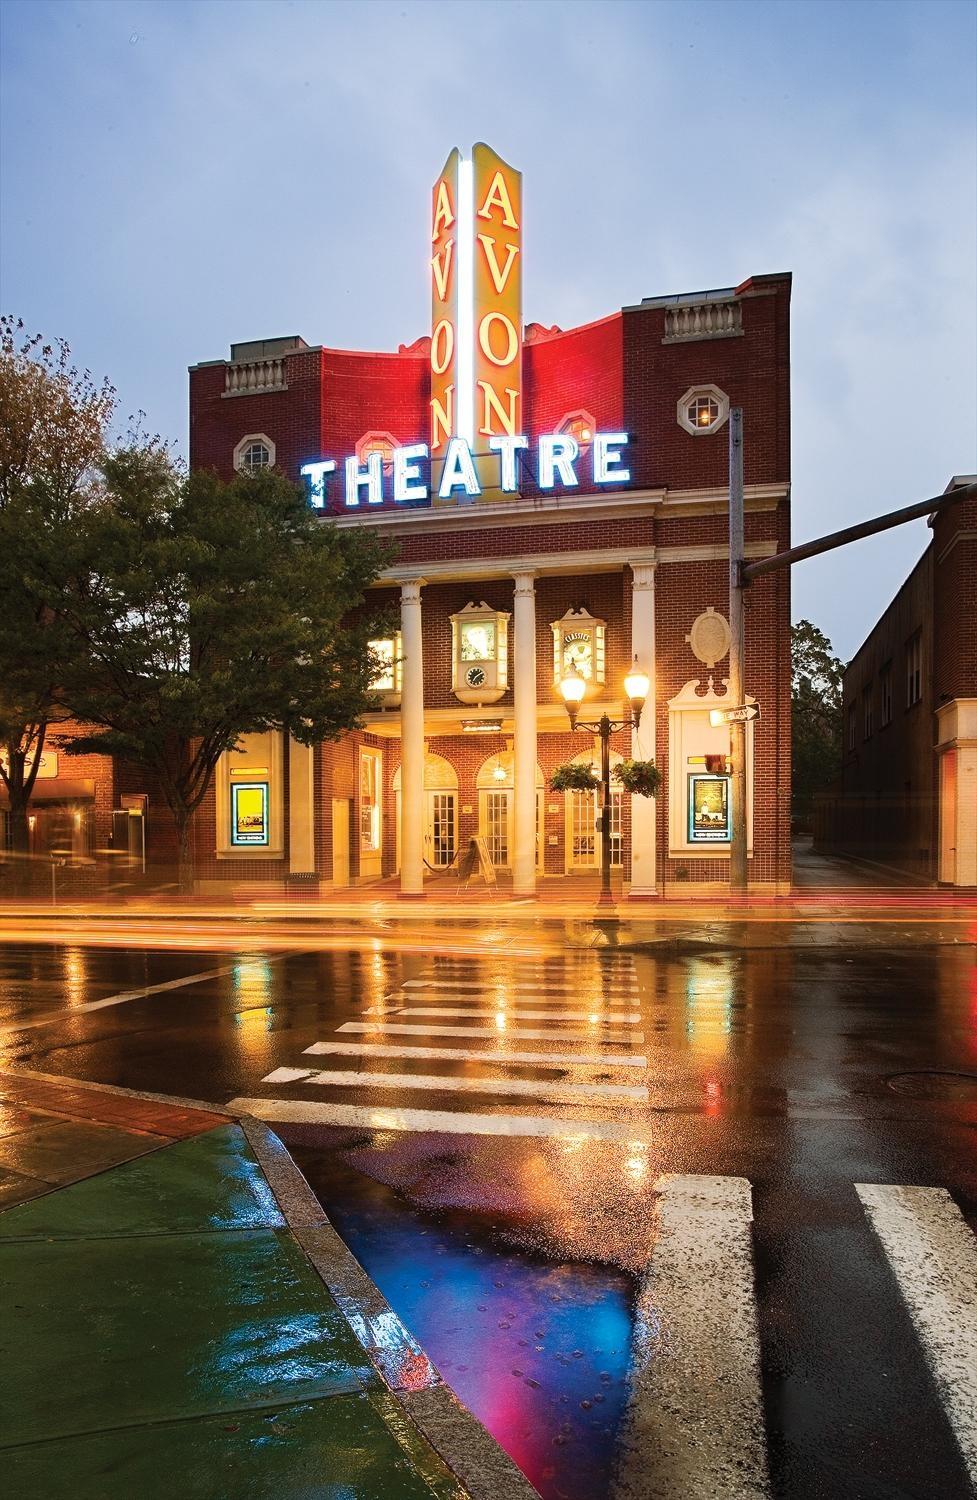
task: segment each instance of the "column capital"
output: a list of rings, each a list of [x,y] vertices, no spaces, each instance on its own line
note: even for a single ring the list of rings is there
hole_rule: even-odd
[[[406,604],[420,604],[420,589],[425,585],[427,580],[422,577],[418,577],[401,581],[401,603]]]
[[[647,590],[653,590],[655,582],[655,564],[651,563],[630,563],[632,574],[632,587],[634,591]]]
[[[515,595],[534,595],[534,581],[537,575],[535,571],[529,570],[520,570],[512,573],[515,585]]]

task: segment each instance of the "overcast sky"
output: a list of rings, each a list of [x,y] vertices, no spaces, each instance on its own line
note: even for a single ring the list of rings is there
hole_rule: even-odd
[[[975,144],[976,7],[971,0],[497,0],[442,3],[264,0],[2,0],[2,306],[41,331],[67,337],[78,360],[118,385],[123,406],[186,448],[186,365],[226,355],[230,341],[299,333],[311,343],[390,349],[430,330],[426,242],[430,187],[450,147],[485,139],[525,173],[525,319],[571,327],[648,296],[736,284],[752,273],[793,271],[793,484],[795,541],[942,491],[951,474],[977,470],[977,150]],[[794,570],[794,615],[814,619],[848,658],[927,542],[923,522]]]

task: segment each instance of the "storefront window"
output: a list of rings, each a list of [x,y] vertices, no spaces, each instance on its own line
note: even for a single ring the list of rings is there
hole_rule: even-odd
[[[381,827],[380,788],[381,756],[379,751],[368,749],[360,749],[360,827],[361,849],[365,852],[379,851]]]

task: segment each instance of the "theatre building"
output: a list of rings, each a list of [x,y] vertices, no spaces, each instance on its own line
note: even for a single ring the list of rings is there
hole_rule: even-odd
[[[521,176],[483,145],[466,160],[453,151],[433,189],[430,244],[431,332],[388,353],[345,350],[294,336],[231,344],[230,355],[190,369],[191,464],[226,477],[270,464],[304,485],[325,526],[376,528],[396,549],[368,607],[384,606],[399,626],[378,648],[388,665],[361,728],[311,750],[274,734],[252,736],[223,761],[194,831],[200,890],[323,890],[375,882],[413,897],[441,886],[477,838],[503,885],[524,896],[597,870],[601,855],[596,793],[550,790],[550,776],[563,763],[601,764],[594,732],[571,728],[559,683],[570,671],[586,680],[580,720],[628,720],[624,681],[635,659],[651,683],[638,727],[614,732],[610,761],[655,761],[664,778],[655,799],[615,791],[611,810],[610,861],[624,893],[645,898],[724,889],[729,865],[729,736],[710,722],[710,710],[728,705],[728,415],[732,405],[744,412],[746,554],[757,559],[789,546],[789,274],[752,275],[720,289],[645,298],[570,329],[522,321],[523,197]],[[745,698],[762,712],[747,728],[750,884],[771,893],[789,888],[790,687],[789,574],[765,576],[748,590]]]

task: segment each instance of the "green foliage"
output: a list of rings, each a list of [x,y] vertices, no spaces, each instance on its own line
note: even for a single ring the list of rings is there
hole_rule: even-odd
[[[70,627],[87,645],[86,660],[63,691],[72,714],[97,728],[71,741],[68,749],[112,751],[145,767],[155,777],[175,818],[183,846],[184,884],[188,877],[187,820],[206,794],[219,758],[249,732],[284,730],[306,745],[336,738],[376,701],[370,687],[378,665],[367,643],[382,632],[383,621],[356,611],[387,554],[374,533],[360,528],[341,530],[312,513],[301,491],[278,474],[264,471],[223,484],[211,474],[180,475],[162,452],[134,449],[116,453],[104,463],[107,497],[89,537],[89,567],[84,598],[71,600]]]
[[[794,818],[805,823],[812,815],[814,793],[823,788],[840,771],[842,748],[842,689],[844,665],[833,653],[830,642],[821,630],[810,622],[803,619],[792,627],[792,798]]]
[[[661,773],[653,761],[627,759],[612,768],[612,775],[629,794],[655,798],[661,786]]]
[[[590,791],[596,790],[600,785],[600,779],[592,765],[584,765],[577,762],[568,762],[557,766],[551,774],[549,784],[552,791],[561,792],[573,790]]]
[[[71,671],[81,645],[64,623],[63,600],[79,589],[86,531],[102,496],[99,469],[115,407],[115,392],[107,382],[98,385],[88,372],[73,367],[68,346],[62,340],[46,345],[39,335],[28,335],[19,319],[0,317],[0,678],[0,782],[8,794],[14,851],[22,855],[27,850],[27,811],[45,743],[57,742],[50,729],[62,715],[58,688]]]

